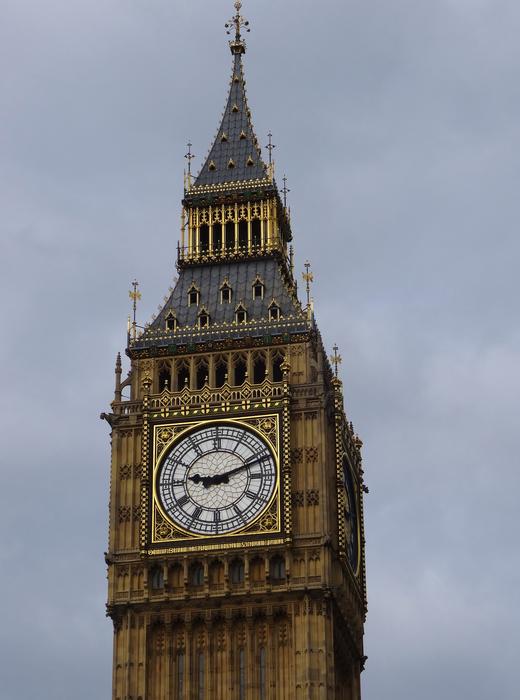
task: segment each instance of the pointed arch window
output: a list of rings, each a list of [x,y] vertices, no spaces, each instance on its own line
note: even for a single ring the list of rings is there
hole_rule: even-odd
[[[253,357],[253,381],[255,384],[259,384],[265,381],[266,377],[266,360],[264,352],[257,352]]]
[[[215,386],[218,388],[222,387],[227,381],[228,377],[228,367],[227,358],[222,356],[217,359],[215,366]]]
[[[261,247],[261,221],[257,218],[252,220],[252,242],[253,246],[257,248]]]
[[[272,362],[272,366],[273,382],[283,382],[283,373],[282,366],[284,363],[285,358],[283,352],[276,352],[273,357]]]
[[[183,360],[177,364],[177,370],[176,374],[177,384],[177,390],[180,391],[185,387],[189,387],[190,381],[190,368],[188,362]]]
[[[173,311],[170,311],[167,315],[165,319],[165,330],[170,331],[176,331],[177,329],[177,320],[175,315]]]
[[[253,297],[254,300],[259,299],[264,299],[264,294],[265,286],[261,279],[258,276],[253,283],[252,287]]]
[[[208,379],[208,363],[204,360],[200,360],[197,366],[196,377],[196,381],[197,389],[199,390],[203,389]]]
[[[206,254],[209,250],[209,226],[206,222],[200,226],[199,234],[199,238],[200,248],[201,253]]]
[[[188,305],[190,306],[194,305],[198,306],[199,304],[200,294],[199,290],[193,282],[188,292]]]
[[[166,389],[166,390],[171,388],[171,366],[168,360],[160,363],[158,370],[159,370],[158,377],[158,388],[159,392],[161,392]]]
[[[246,381],[247,377],[247,364],[245,356],[239,354],[234,360],[234,373],[233,377],[235,386],[241,386]]]
[[[239,304],[236,309],[235,314],[235,319],[238,324],[245,323],[247,320],[247,311],[243,304]]]

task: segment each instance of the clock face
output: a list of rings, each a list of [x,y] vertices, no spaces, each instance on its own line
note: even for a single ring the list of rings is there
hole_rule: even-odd
[[[343,463],[345,498],[345,510],[344,514],[345,520],[346,546],[348,559],[354,571],[358,569],[359,546],[358,541],[358,527],[357,504],[353,480],[348,462],[345,457]]]
[[[256,433],[242,426],[222,423],[204,426],[191,432],[174,445],[163,460],[156,477],[156,488],[164,511],[174,523],[187,532],[199,535],[213,536],[224,535],[239,530],[253,521],[268,506],[276,486],[276,463],[270,448]]]

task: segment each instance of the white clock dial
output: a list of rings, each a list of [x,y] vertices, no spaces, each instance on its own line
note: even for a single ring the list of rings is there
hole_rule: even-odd
[[[173,446],[162,462],[157,474],[156,488],[163,508],[171,520],[186,531],[199,535],[218,536],[239,530],[254,520],[268,506],[276,486],[276,463],[270,448],[256,433],[239,425],[220,423],[196,429]]]

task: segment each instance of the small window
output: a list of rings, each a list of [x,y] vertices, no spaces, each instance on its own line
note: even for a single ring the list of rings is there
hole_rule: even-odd
[[[221,286],[221,303],[231,303],[232,299],[232,290],[230,286],[229,286],[227,282],[223,282],[225,283]]]
[[[209,228],[208,224],[203,224],[200,228],[199,237],[200,245],[200,249],[203,254],[209,252]]]
[[[168,313],[168,314],[166,318],[166,330],[173,331],[177,330],[177,320],[172,312]]]
[[[274,321],[278,320],[280,317],[280,309],[276,304],[272,304],[269,309],[269,320]]]
[[[199,292],[195,286],[193,285],[190,289],[188,293],[188,303],[190,306],[193,305],[198,305],[199,303]]]
[[[205,328],[209,326],[210,324],[210,317],[208,313],[204,311],[202,311],[199,315],[198,320],[199,328]]]
[[[253,299],[263,299],[264,293],[264,285],[260,280],[256,280],[254,284],[253,285]]]
[[[273,382],[283,382],[283,373],[282,366],[284,363],[284,357],[282,353],[277,353],[273,359],[272,366],[273,378]]]
[[[247,313],[246,309],[242,306],[239,306],[236,311],[236,322],[240,324],[241,323],[245,323],[247,320]]]

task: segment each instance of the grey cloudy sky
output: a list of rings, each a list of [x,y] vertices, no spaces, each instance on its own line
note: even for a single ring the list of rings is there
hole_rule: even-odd
[[[314,267],[316,312],[325,341],[341,345],[347,409],[363,439],[366,475],[370,491],[366,507],[369,602],[363,700],[517,699],[519,683],[518,445],[520,335],[518,321],[520,90],[520,4],[515,0],[246,0],[244,10],[252,24],[245,64],[255,128],[263,143],[273,130],[278,177],[288,172],[298,266],[309,256]],[[143,291],[142,320],[149,318],[171,283],[179,224],[185,144],[191,138],[199,165],[215,132],[232,68],[223,25],[233,9],[229,0],[0,0],[0,282],[3,308],[0,521],[4,536],[1,548],[0,697],[4,700],[109,698],[112,626],[104,617],[109,448],[108,428],[96,417],[112,400],[114,355],[124,347],[129,281],[137,275]]]

